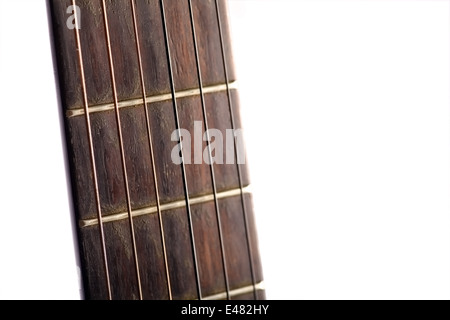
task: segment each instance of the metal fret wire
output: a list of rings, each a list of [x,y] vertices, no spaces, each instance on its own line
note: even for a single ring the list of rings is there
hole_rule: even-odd
[[[234,147],[235,155],[237,166],[240,189],[241,189],[241,199],[243,211],[244,220],[248,249],[249,260],[250,264],[252,283],[254,287],[254,298],[257,299],[257,294],[255,277],[253,261],[253,252],[251,244],[247,212],[246,207],[246,203],[244,195],[242,191],[243,185],[241,168],[237,160],[238,160],[236,141],[234,138]],[[229,80],[227,60],[224,43],[224,39],[220,14],[220,7],[219,0],[215,0],[217,18],[220,37],[222,55],[223,61],[223,65],[225,74],[225,78],[227,85],[227,91],[228,101],[231,118],[232,125],[232,129],[236,130],[232,99],[231,95],[231,91],[228,84]]]
[[[231,290],[229,294],[231,298],[238,297],[249,293],[253,293],[254,290],[260,291],[264,291],[265,289],[265,284],[264,282],[260,282],[255,285],[252,285],[239,288]],[[227,298],[227,293],[223,292],[222,293],[218,293],[207,297],[204,297],[204,300],[222,300]]]
[[[181,130],[179,118],[177,101],[174,80],[169,39],[167,27],[165,8],[164,4],[164,0],[160,0],[161,12],[164,34],[169,73],[172,97],[173,97],[173,106],[175,115],[176,125],[176,129],[178,132],[178,139],[181,150],[180,150],[182,162],[181,167],[182,171],[187,213],[188,217],[189,228],[192,248],[193,260],[195,271],[196,283],[198,296],[199,300],[202,300],[202,295],[199,272],[197,256],[195,244],[195,239],[193,229],[193,225],[190,201],[188,188],[187,181],[185,164],[183,152],[183,148],[181,138]]]
[[[120,112],[118,104],[118,99],[115,75],[110,36],[108,18],[105,0],[102,0],[102,6],[107,45],[111,76],[112,87],[115,109],[117,128],[119,139],[119,143],[121,155],[122,168],[123,172],[127,206],[129,218],[129,224],[131,233],[133,254],[134,258],[139,296],[141,300],[143,299],[141,282],[139,268],[139,263],[137,254],[136,243],[130,196],[130,192],[127,172],[124,146],[121,122]]]
[[[170,277],[168,265],[168,261],[166,245],[165,240],[165,234],[163,224],[162,215],[156,170],[154,151],[152,137],[152,133],[148,108],[148,103],[145,85],[143,66],[141,50],[140,45],[140,41],[138,29],[136,11],[136,5],[135,0],[131,0],[131,4],[133,17],[134,30],[135,34],[136,48],[138,57],[140,77],[141,81],[142,91],[146,120],[147,129],[147,133],[149,138],[149,146],[151,158],[153,174],[153,178],[156,198],[156,204],[161,237],[162,248],[163,252],[168,294],[169,300],[173,300],[172,294]]]
[[[222,260],[226,293],[227,300],[230,300],[230,293],[228,275],[226,259],[223,236],[221,220],[221,216],[219,206],[217,194],[217,190],[211,146],[211,138],[209,132],[209,128],[207,116],[205,98],[203,90],[203,82],[201,70],[199,54],[196,31],[193,9],[192,4],[192,0],[188,0],[189,4],[190,17],[192,29],[193,38],[196,60],[197,70],[202,108],[204,127],[207,136],[207,140],[208,152],[210,163],[210,170],[212,182],[213,191],[217,222],[218,226],[218,230]]]
[[[170,101],[172,100],[172,93],[167,93],[165,94],[159,94],[145,97],[147,98],[147,103],[150,104],[159,102]],[[105,103],[103,104],[91,105],[89,108],[90,113],[106,112],[111,110],[113,111],[115,107],[113,103]],[[119,109],[123,108],[136,107],[142,105],[145,101],[141,98],[132,99],[119,101]],[[189,89],[175,92],[177,99],[192,97],[200,95],[200,89],[198,88],[196,89]],[[226,91],[227,87],[226,84],[218,84],[220,85],[215,85],[203,87],[204,94],[211,93],[215,93],[219,92]],[[66,115],[68,118],[80,116],[84,115],[84,111],[83,107],[77,107],[66,111]],[[237,82],[232,82],[228,85],[232,89],[237,89]]]
[[[160,204],[160,208],[161,212],[163,213],[167,211],[185,207],[185,199],[181,200]],[[190,202],[191,206],[202,204],[214,201],[214,194],[209,194],[190,198]],[[103,216],[103,222],[104,224],[117,221],[124,220],[128,218],[128,212],[124,212],[120,213],[112,214]],[[133,217],[137,217],[146,215],[157,214],[158,212],[157,208],[153,206],[137,209],[132,211]],[[217,200],[225,199],[241,195],[241,189],[237,188],[229,190],[220,192],[217,193]],[[79,220],[78,223],[81,228],[84,228],[94,226],[98,224],[98,220],[95,218],[93,219]],[[251,194],[251,186],[246,186],[242,192],[245,194]]]
[[[85,121],[88,134],[90,158],[95,192],[95,198],[97,210],[97,217],[98,221],[103,263],[103,269],[105,274],[106,286],[108,294],[108,299],[112,300],[111,286],[107,256],[106,245],[103,223],[102,212],[100,201],[100,197],[98,180],[93,141],[93,140],[89,110],[89,106],[87,94],[86,78],[85,77],[84,66],[78,22],[77,10],[74,10],[76,27],[75,28],[76,42],[80,67],[81,87],[82,87],[83,101],[85,113]],[[76,1],[72,0],[72,4],[76,9]]]

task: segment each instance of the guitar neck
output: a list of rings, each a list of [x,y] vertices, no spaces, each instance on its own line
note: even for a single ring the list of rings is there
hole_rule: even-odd
[[[255,226],[249,175],[245,157],[238,97],[225,0],[77,0],[53,0],[51,4],[54,37],[71,172],[73,200],[76,219],[85,295],[89,299],[264,299],[264,287]]]

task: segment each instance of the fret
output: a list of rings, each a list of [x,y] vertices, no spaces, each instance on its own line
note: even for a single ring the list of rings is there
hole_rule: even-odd
[[[124,142],[133,210],[156,205],[150,153],[147,137],[148,137],[144,105],[121,110]],[[126,199],[123,188],[118,188],[123,182],[117,134],[113,126],[115,119],[114,110],[92,114],[91,118],[101,202],[104,216],[124,211]],[[154,147],[156,173],[161,202],[167,203],[184,199],[181,171],[171,158],[171,150],[178,144],[170,139],[175,128],[170,101],[155,103],[148,107]],[[84,134],[86,126],[82,117],[69,118],[67,124],[71,138],[72,156],[71,160],[78,178],[74,182],[75,198],[78,216],[83,220],[94,218],[95,206],[94,191],[90,178],[92,174],[89,164],[88,141]],[[232,128],[228,109],[226,92],[205,95],[206,109],[210,128],[218,129],[225,138],[226,132]],[[208,165],[204,163],[200,165],[191,164],[186,166],[190,194],[190,198],[212,193],[212,184]],[[192,137],[195,137],[193,121],[203,121],[199,97],[188,97],[179,100],[181,127],[189,131]],[[240,187],[236,164],[216,164],[214,167],[216,178],[217,191],[220,192]],[[243,178],[243,186],[251,184],[247,166],[243,166],[241,171]],[[233,92],[234,106],[238,108],[237,92]],[[194,163],[194,149],[191,153],[191,163]],[[224,147],[224,160],[228,154],[228,150]],[[202,143],[202,152],[206,147],[206,142]],[[240,121],[236,128],[240,128]]]
[[[150,104],[159,102],[168,101],[172,100],[172,93],[165,93],[146,97],[147,104]],[[108,103],[106,104],[95,105],[89,106],[89,113],[96,113],[109,111],[114,110],[115,106],[114,103]],[[134,99],[119,101],[118,105],[120,109],[121,108],[134,107],[142,105],[144,101],[143,97]],[[194,89],[179,91],[175,93],[176,99],[199,96],[200,94],[200,88],[196,88]],[[204,93],[204,94],[208,94],[220,92],[223,92],[227,90],[227,84],[221,84],[202,88]],[[85,115],[85,111],[83,107],[76,107],[71,109],[66,112],[66,116],[69,118]],[[232,90],[237,90],[238,86],[236,81],[235,81],[228,84],[228,87]]]
[[[255,291],[264,291],[266,290],[264,281],[263,281],[253,285],[251,285],[235,289],[233,289],[229,291],[229,295],[231,299],[235,298],[252,293]],[[209,296],[203,298],[203,300],[223,300],[227,299],[227,292],[223,292]]]
[[[242,200],[244,197],[245,208],[245,212],[253,212],[252,197],[252,193],[244,194],[231,198],[220,200],[219,202],[222,218],[222,227],[225,241],[224,245],[227,258],[227,264],[228,270],[235,270],[229,273],[229,282],[230,288],[238,288],[250,284],[255,284],[263,280],[262,268],[260,263],[254,263],[260,261],[259,252],[254,252],[250,258],[248,255],[249,246],[256,248],[258,244],[256,225],[253,214],[247,215],[247,224],[245,224],[244,208],[242,206]],[[253,262],[253,277],[252,276],[252,261]]]
[[[83,55],[87,57],[85,64],[86,79],[89,90],[88,99],[89,105],[113,104],[112,88],[109,79],[108,54],[103,38],[98,36],[103,32],[102,27],[104,23],[99,0],[80,0],[76,2],[80,8],[82,25],[80,31]],[[160,7],[159,1],[150,0],[148,1],[136,1],[136,10],[138,29],[142,30],[141,45],[146,92],[151,96],[168,93],[170,88],[164,49],[164,37],[161,26]],[[131,9],[128,1],[119,0],[107,5],[111,20],[111,39],[114,52],[116,69],[124,77],[118,78],[119,100],[129,100],[141,98],[138,70],[138,61],[134,51],[135,43]],[[170,20],[169,31],[172,52],[176,61],[175,77],[176,91],[183,91],[198,87],[195,77],[196,71],[195,58],[192,49],[192,39],[188,17],[187,4],[177,4],[185,1],[167,1],[167,13]],[[56,48],[65,58],[60,73],[63,101],[63,105],[66,110],[79,107],[83,101],[81,89],[79,88],[80,78],[72,71],[79,69],[76,52],[73,51],[74,43],[72,36],[73,31],[66,27],[67,14],[66,9],[71,4],[71,0],[61,0],[53,5],[58,15],[53,22],[57,24],[56,37],[65,41],[56,43]],[[195,21],[199,25],[198,36],[204,82],[204,86],[213,86],[224,82],[223,71],[215,67],[220,59],[220,43],[217,37],[216,23],[211,6],[210,1],[194,1],[195,15],[199,17]],[[230,46],[226,50],[229,69],[229,80],[236,80]],[[223,15],[225,41],[231,41],[225,12]],[[182,18],[187,19],[184,23],[178,22]],[[121,12],[117,18],[115,12]],[[181,12],[180,17],[176,16]]]
[[[241,191],[241,189],[235,189],[227,191],[217,193],[217,199],[223,199],[241,195],[241,192],[248,195],[252,192],[250,186],[247,186]],[[160,205],[160,211],[166,211],[185,207],[185,200],[180,200],[169,203],[165,203]],[[128,212],[123,212],[121,213],[115,214],[102,217],[102,223],[109,223],[129,218],[128,217]],[[155,214],[158,212],[157,206],[153,206],[132,211],[132,216],[135,217],[146,215]],[[214,201],[214,195],[212,194],[196,197],[190,199],[192,205],[203,204],[209,202]],[[84,228],[98,225],[98,219],[87,219],[85,220],[79,220],[79,227]]]
[[[233,102],[233,108],[235,112],[235,126],[233,129],[232,121],[229,109],[227,92],[225,91],[212,95],[205,95],[205,102],[209,125],[209,128],[214,128],[224,133],[228,130],[234,130],[242,129],[242,124],[239,109],[240,107],[238,91],[233,89],[231,92],[231,98]],[[216,182],[217,188],[220,191],[225,190],[233,186],[233,188],[239,188],[243,186],[251,184],[251,181],[247,165],[241,165],[242,185],[240,183],[239,179],[238,168],[236,164],[224,164],[222,165],[215,165]],[[224,158],[226,158],[229,150],[225,148],[224,151]]]
[[[173,299],[197,299],[193,262],[189,242],[189,234],[187,228],[186,209],[182,207],[164,211],[163,218],[166,236],[166,244],[168,252],[168,263],[170,267],[170,277],[173,282]],[[191,206],[192,210],[197,252],[202,259],[198,259],[203,296],[208,296],[225,291],[224,279],[220,276],[223,271],[217,252],[220,248],[217,235],[217,227],[213,202],[209,201],[205,203]],[[224,246],[227,256],[227,265],[229,272],[229,288],[240,288],[250,285],[250,267],[248,259],[244,258],[247,251],[246,237],[244,229],[240,195],[232,197],[220,199],[219,204],[221,210],[224,236]],[[138,251],[145,255],[147,259],[140,260],[143,273],[143,291],[144,299],[166,299],[164,267],[161,257],[162,253],[159,243],[158,218],[156,214],[134,217],[138,247]],[[117,252],[111,256],[112,261],[119,259],[124,260],[120,263],[128,268],[134,268],[129,251],[130,243],[126,219],[104,224],[108,242],[108,252]],[[90,248],[97,240],[97,225],[80,229],[82,248]],[[111,273],[113,283],[118,282],[123,291],[127,289],[127,280],[133,279],[121,269]],[[87,256],[91,267],[98,266],[99,258],[98,253],[94,250]],[[257,242],[254,221],[250,220],[250,229],[253,245]],[[94,270],[87,279],[88,283],[95,284],[100,274]],[[263,281],[262,272],[258,263],[255,271],[256,283]],[[102,297],[101,288],[94,287],[92,298]],[[251,194],[248,192],[246,204],[251,204]],[[113,298],[118,298],[114,293],[116,289],[114,284],[113,289]],[[254,254],[255,261],[259,261],[259,256]],[[133,286],[131,281],[128,286]]]
[[[104,0],[77,0],[81,15],[81,29],[76,31],[66,28],[67,8],[73,0],[52,0],[51,4],[65,124],[72,182],[73,200],[76,218],[84,285],[87,299],[212,299],[263,298],[263,279],[254,220],[248,166],[224,163],[207,164],[205,154],[217,156],[217,152],[202,137],[208,130],[215,129],[225,137],[227,132],[243,128],[239,112],[239,96],[231,52],[225,0]],[[184,162],[180,165],[170,157],[180,141],[172,141],[173,134],[181,130],[191,135],[193,141],[182,141]],[[224,148],[223,161],[233,158],[231,148]],[[195,150],[201,149],[203,163],[196,162]],[[75,37],[78,32],[80,48],[77,52]],[[75,71],[84,70],[83,78]],[[105,35],[105,24],[110,33]]]
[[[219,66],[222,64],[222,51],[219,30],[217,26],[216,10],[214,1],[192,0],[194,12],[196,29],[197,41],[199,50],[199,54],[203,57],[199,62],[203,81],[206,84],[220,82],[224,81],[226,77],[223,68],[211,68],[212,65]],[[232,59],[231,46],[227,46],[225,49],[227,62],[229,67],[228,74],[229,79],[235,79],[235,73]],[[231,43],[228,31],[228,25],[224,25],[224,33],[227,43]],[[225,17],[222,13],[222,20],[226,21]],[[206,57],[206,52],[210,53]]]

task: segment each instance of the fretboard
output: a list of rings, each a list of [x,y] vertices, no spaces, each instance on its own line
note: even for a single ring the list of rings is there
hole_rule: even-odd
[[[264,299],[264,289],[253,210],[248,168],[242,157],[241,141],[235,133],[242,129],[225,0],[52,0],[51,4],[55,45],[71,172],[74,212],[76,219],[85,295],[87,299]]]

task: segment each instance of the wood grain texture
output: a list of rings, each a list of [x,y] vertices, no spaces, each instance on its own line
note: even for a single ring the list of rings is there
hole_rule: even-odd
[[[198,299],[192,248],[197,250],[199,278],[203,297],[224,293],[226,289],[219,230],[223,234],[228,281],[231,290],[249,286],[263,281],[251,195],[219,199],[220,221],[213,201],[191,206],[194,240],[189,231],[189,219],[187,207],[161,212],[173,299]],[[170,139],[177,126],[173,101],[165,101],[120,109],[119,114],[123,136],[126,169],[132,210],[155,207],[158,199],[164,204],[214,193],[210,166],[206,163],[194,164],[193,142],[184,146],[192,164],[186,164],[186,182],[183,177],[182,167],[172,162],[171,152],[179,143]],[[111,75],[101,0],[79,0],[75,2],[81,8],[81,51],[83,59],[80,66],[74,30],[67,28],[66,22],[70,15],[66,10],[72,4],[72,0],[50,0],[54,38],[61,92],[62,109],[66,111],[83,108],[83,88],[80,73],[82,67],[86,76],[86,90],[89,106],[113,102]],[[101,211],[103,217],[128,211],[116,114],[114,110],[90,114],[91,127]],[[130,0],[106,0],[106,12],[109,23],[113,64],[119,102],[143,97],[131,4]],[[224,56],[228,67],[228,81],[235,81],[235,76],[225,0],[219,1],[225,47],[225,57],[222,52],[215,0],[192,0],[203,86],[225,84]],[[148,95],[166,94],[171,92],[160,0],[135,0],[145,90]],[[85,115],[67,117],[65,124],[71,172],[75,216],[78,220],[95,219],[98,213],[95,198],[95,191],[87,125]],[[133,218],[133,222],[143,299],[168,299],[168,281],[165,270],[162,236],[157,213]],[[199,82],[188,0],[164,0],[175,90],[179,91],[201,87]],[[102,224],[113,299],[139,299],[139,293],[132,244],[133,234],[127,219]],[[78,228],[78,234],[85,294],[87,299],[104,299],[108,297],[99,225]],[[227,91],[206,94],[204,101],[209,127],[220,131],[225,139],[227,130],[241,129],[239,98],[235,89]],[[217,192],[236,189],[250,184],[247,164],[240,165],[242,175],[240,180],[236,164],[216,164],[214,169]],[[203,108],[200,96],[177,99],[180,126],[194,137],[195,122],[203,122]],[[264,298],[264,292],[258,291],[233,298]],[[149,115],[150,136],[147,126],[146,110]],[[207,148],[206,141],[201,141],[202,151]],[[234,115],[233,120],[230,111],[230,100]],[[224,160],[230,151],[225,149]],[[155,160],[153,172],[152,151]],[[202,136],[206,129],[202,126]]]

